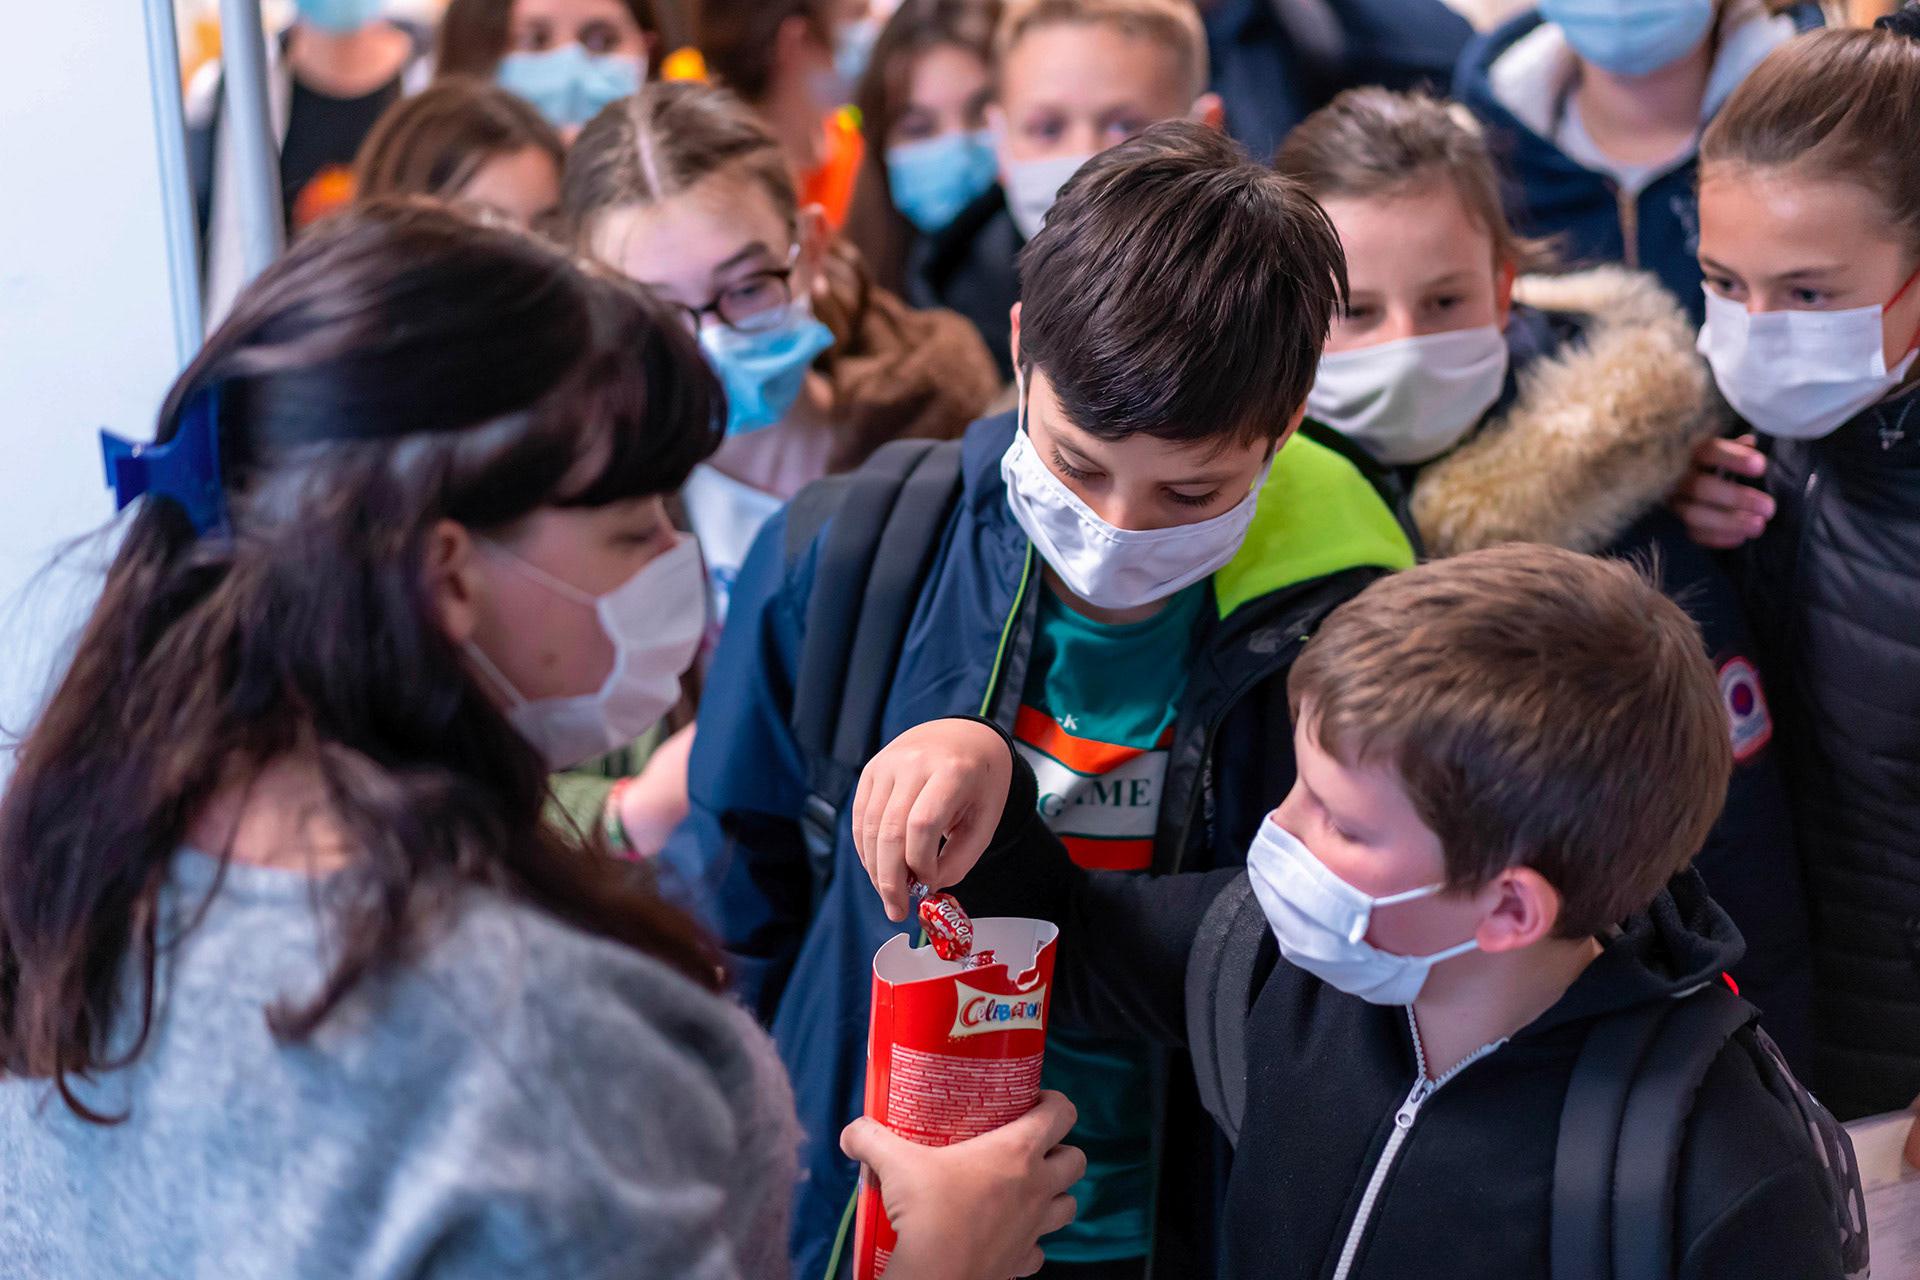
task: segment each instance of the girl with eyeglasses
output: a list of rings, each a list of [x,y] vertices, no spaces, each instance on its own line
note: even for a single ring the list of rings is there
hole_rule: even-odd
[[[957,437],[1000,390],[992,359],[971,325],[950,311],[915,311],[873,283],[856,252],[832,236],[818,208],[801,204],[781,145],[742,101],[724,90],[691,83],[658,83],[601,114],[584,130],[567,158],[562,211],[578,248],[652,290],[675,307],[719,376],[728,399],[727,439],[710,461],[695,470],[680,495],[707,565],[713,639],[724,622],[731,587],[762,524],[805,485],[827,474],[851,470],[891,439]],[[641,852],[656,847],[684,810],[684,762],[691,735],[683,732],[654,758],[640,783],[620,788],[608,813],[610,828]]]

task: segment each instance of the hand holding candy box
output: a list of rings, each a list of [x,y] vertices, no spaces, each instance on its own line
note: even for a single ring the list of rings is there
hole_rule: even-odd
[[[913,886],[930,945],[915,947],[904,933],[892,939],[875,954],[865,1115],[895,1135],[923,1146],[943,1147],[985,1135],[1032,1113],[1038,1099],[1050,986],[1058,931],[1047,922],[1013,918],[971,920],[953,897]],[[886,1272],[899,1242],[889,1211],[895,1205],[869,1177],[862,1184],[855,1234],[855,1280],[875,1280]]]

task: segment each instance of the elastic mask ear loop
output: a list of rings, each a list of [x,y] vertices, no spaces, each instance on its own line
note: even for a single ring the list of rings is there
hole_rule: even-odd
[[[528,701],[475,641],[469,640],[464,647],[465,651],[486,678],[493,682],[508,697],[510,706],[517,708],[527,705]]]
[[[1920,277],[1920,265],[1917,265],[1915,270],[1882,309],[1883,316],[1900,302],[1902,298]],[[1902,357],[1920,349],[1920,319],[1917,319],[1914,335],[1908,346],[1902,353]]]

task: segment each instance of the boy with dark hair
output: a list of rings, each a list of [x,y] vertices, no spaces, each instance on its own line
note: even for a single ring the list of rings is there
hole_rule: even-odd
[[[1695,624],[1628,564],[1516,543],[1431,563],[1382,580],[1325,619],[1289,676],[1298,767],[1291,791],[1250,841],[1245,873],[1118,878],[1076,868],[1029,810],[1032,778],[994,727],[953,718],[909,731],[870,764],[854,817],[864,859],[892,914],[903,911],[908,875],[935,887],[955,883],[970,910],[1054,918],[1064,931],[1053,983],[1054,1018],[1192,1046],[1206,1082],[1208,1029],[1230,1014],[1242,1022],[1238,1104],[1209,1108],[1239,1133],[1224,1209],[1224,1277],[1633,1277],[1840,1276],[1864,1261],[1864,1239],[1839,1227],[1860,1205],[1843,1132],[1800,1089],[1721,976],[1741,951],[1739,936],[1687,866],[1724,799],[1732,762],[1723,703]],[[1215,981],[1233,966],[1208,945],[1238,896],[1259,925],[1242,1004],[1208,1008]],[[1008,814],[983,858],[977,841],[938,842],[957,815],[964,833],[999,819]]]
[[[1097,156],[1076,175],[1021,261],[1025,301],[1015,320],[1022,411],[974,425],[958,445],[901,445],[850,478],[807,492],[766,530],[744,568],[706,692],[691,767],[692,817],[666,851],[669,867],[703,886],[747,999],[770,1024],[792,1073],[809,1142],[795,1225],[796,1275],[819,1276],[835,1252],[857,1171],[832,1148],[833,1135],[860,1110],[872,953],[898,930],[865,885],[845,815],[860,767],[879,743],[930,718],[977,713],[1010,730],[1047,781],[1037,808],[1083,866],[1166,872],[1235,863],[1293,775],[1284,678],[1303,640],[1328,612],[1381,574],[1413,563],[1408,537],[1360,459],[1335,438],[1296,432],[1330,319],[1343,294],[1344,264],[1332,227],[1300,190],[1206,126],[1170,122]],[[1212,1131],[1180,1073],[1137,1038],[1093,1039],[1057,1030],[1049,1048],[1050,1087],[1073,1088],[1090,1165],[1077,1230],[1050,1242],[1049,1257],[1107,1275],[1140,1274],[1150,1241],[1171,1275],[1207,1274],[1214,1202]],[[817,658],[834,634],[843,637],[838,668]],[[811,729],[824,703],[832,729],[825,747]],[[872,743],[847,748],[847,734],[871,723]],[[877,492],[885,520],[862,524]],[[914,459],[904,478],[886,469],[902,456]],[[951,483],[924,483],[944,463]],[[957,844],[989,836],[952,830]]]

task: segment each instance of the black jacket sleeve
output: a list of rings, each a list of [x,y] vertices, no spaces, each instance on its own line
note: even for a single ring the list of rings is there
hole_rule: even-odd
[[[1037,787],[1031,768],[1013,751],[1014,768],[1007,806],[991,846],[955,894],[970,913],[979,916],[1015,915],[1052,920],[1062,931],[1052,994],[1055,1022],[1098,1035],[1133,1038],[1180,1048],[1185,1042],[1184,984],[1188,957],[1206,909],[1239,868],[1154,877],[1130,872],[1088,871],[1075,865],[1056,836],[1042,823],[1036,808]]]

